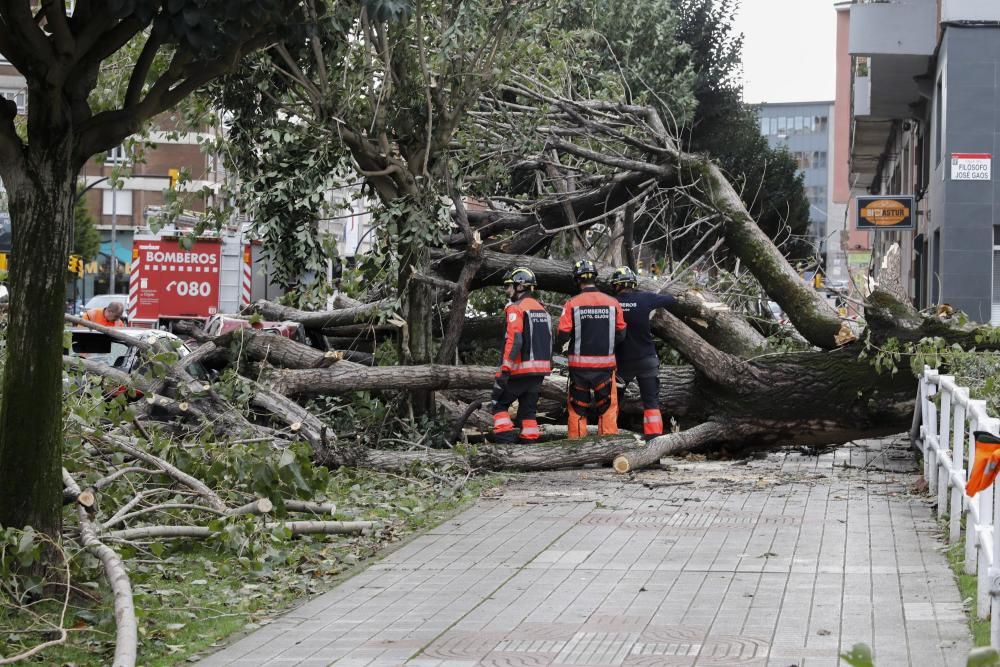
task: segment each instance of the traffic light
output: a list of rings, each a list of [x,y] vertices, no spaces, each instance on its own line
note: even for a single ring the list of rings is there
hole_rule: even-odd
[[[180,169],[172,168],[168,169],[169,185],[169,190],[176,190],[180,177]]]
[[[68,271],[81,277],[84,275],[84,260],[78,255],[70,255],[68,263]]]

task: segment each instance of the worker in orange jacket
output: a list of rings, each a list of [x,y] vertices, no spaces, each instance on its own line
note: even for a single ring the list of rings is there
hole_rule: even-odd
[[[536,418],[538,401],[543,380],[551,371],[552,343],[551,319],[542,305],[530,295],[537,285],[534,273],[528,268],[516,267],[505,276],[504,287],[510,303],[504,308],[506,331],[500,367],[496,375],[493,392],[494,441],[504,443],[514,443],[514,423],[508,410],[515,399],[519,405],[517,415],[520,424],[520,441],[530,443],[539,440],[540,432]]]
[[[84,312],[81,319],[91,321],[97,324],[109,327],[125,327],[122,317],[124,308],[121,302],[113,301],[103,308],[93,308]]]
[[[574,277],[580,292],[566,302],[559,322],[557,342],[560,348],[567,339],[569,343],[568,354],[569,377],[568,390],[568,438],[579,438],[587,435],[588,417],[597,419],[599,435],[617,433],[618,404],[615,383],[616,356],[614,347],[624,340],[626,325],[621,306],[617,300],[599,291],[596,286],[597,269],[591,260],[581,260],[574,264]]]

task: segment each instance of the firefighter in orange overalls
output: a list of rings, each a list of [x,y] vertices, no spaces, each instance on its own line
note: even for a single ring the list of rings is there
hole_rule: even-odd
[[[588,417],[597,419],[599,434],[616,434],[618,406],[615,379],[616,360],[614,347],[624,339],[626,326],[621,306],[617,300],[599,291],[596,286],[597,270],[590,260],[580,260],[574,266],[574,278],[581,292],[566,302],[559,322],[558,333],[558,345],[569,340],[568,357],[569,374],[568,401],[568,438],[586,437]]]
[[[521,428],[519,440],[528,443],[538,441],[540,433],[536,418],[537,405],[543,380],[551,371],[552,343],[551,320],[544,307],[530,295],[538,284],[532,271],[522,266],[511,270],[504,278],[504,288],[510,302],[505,309],[506,333],[500,368],[497,373],[492,396],[493,402],[494,438],[496,442],[514,443],[514,424],[508,411],[515,399],[519,405],[517,415]]]

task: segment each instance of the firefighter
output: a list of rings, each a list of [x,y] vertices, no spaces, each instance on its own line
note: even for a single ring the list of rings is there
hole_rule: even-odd
[[[124,327],[124,323],[122,317],[124,309],[122,303],[117,301],[113,301],[103,308],[96,307],[86,311],[82,314],[82,319],[91,321],[97,324],[109,327]]]
[[[492,395],[495,442],[514,443],[514,424],[508,411],[514,400],[518,401],[518,418],[521,428],[519,440],[523,442],[536,442],[540,434],[536,418],[537,405],[543,380],[551,372],[552,340],[551,320],[544,307],[530,295],[538,284],[533,273],[529,268],[518,267],[511,270],[504,278],[504,289],[510,302],[505,309],[506,332],[500,368],[497,373]]]
[[[568,438],[586,437],[588,417],[597,419],[599,434],[617,434],[617,395],[615,389],[615,346],[624,338],[626,325],[621,308],[617,300],[599,291],[595,284],[597,272],[592,261],[580,260],[574,264],[574,277],[580,292],[566,302],[559,323],[559,345],[568,340],[569,385],[568,390]]]
[[[635,378],[638,384],[644,410],[643,425],[644,435],[647,441],[663,433],[663,421],[659,406],[659,359],[650,328],[650,316],[655,308],[671,308],[677,301],[672,295],[637,290],[638,279],[634,271],[628,266],[616,268],[610,282],[624,313],[624,318],[627,325],[627,334],[623,342],[616,347],[617,375],[623,388]]]

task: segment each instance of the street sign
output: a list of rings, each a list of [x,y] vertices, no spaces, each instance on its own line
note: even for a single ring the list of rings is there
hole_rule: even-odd
[[[857,230],[887,230],[914,229],[914,199],[912,195],[879,195],[875,196],[857,196]]]
[[[951,180],[991,181],[991,171],[992,155],[988,153],[951,153]]]

